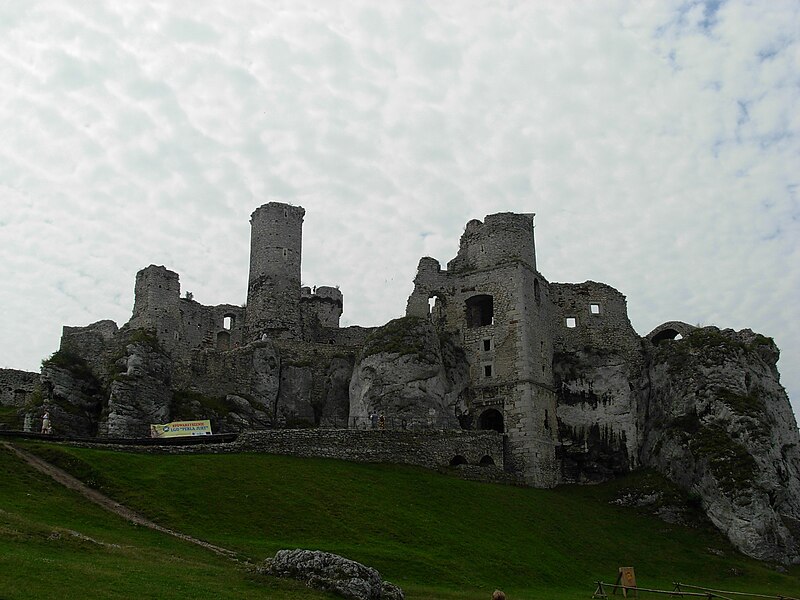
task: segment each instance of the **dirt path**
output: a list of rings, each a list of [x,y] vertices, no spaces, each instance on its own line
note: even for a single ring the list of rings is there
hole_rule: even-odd
[[[90,488],[73,476],[27,451],[7,442],[2,442],[2,445],[37,470],[49,476],[60,484],[79,493],[89,500],[107,510],[114,513],[131,522],[172,536],[210,550],[220,555],[233,559],[238,560],[236,553],[230,550],[211,544],[188,535],[165,528],[147,519],[125,506],[115,501],[94,489]]]

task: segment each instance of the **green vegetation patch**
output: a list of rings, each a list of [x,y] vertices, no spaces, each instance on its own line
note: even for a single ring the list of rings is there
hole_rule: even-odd
[[[157,337],[154,331],[146,329],[132,329],[128,338],[128,343],[142,345],[154,352],[164,352],[160,345]]]
[[[766,414],[766,404],[762,398],[755,394],[739,395],[723,388],[717,392],[717,398],[731,409],[734,413],[759,419],[765,418]]]
[[[756,461],[743,445],[733,440],[724,429],[714,426],[701,426],[693,435],[689,441],[689,450],[697,458],[707,461],[709,468],[723,491],[729,494],[734,493],[738,490],[752,486],[757,470]]]
[[[773,346],[775,341],[771,338],[757,333],[752,342],[748,343],[743,342],[733,339],[715,327],[703,327],[692,330],[687,336],[686,339],[692,347],[697,349],[710,348],[715,348],[725,352],[732,352],[743,351],[747,352],[756,350],[761,346]]]
[[[800,567],[791,567],[786,574],[738,554],[718,532],[669,524],[638,511],[608,503],[622,490],[636,488],[661,491],[670,498],[669,486],[654,473],[594,486],[563,486],[553,491],[469,482],[413,467],[355,464],[341,461],[252,454],[220,455],[147,455],[54,446],[55,450],[78,458],[103,475],[114,488],[113,497],[161,524],[240,552],[256,562],[283,548],[311,548],[332,551],[378,569],[385,578],[403,587],[409,600],[485,600],[496,587],[505,590],[513,600],[574,600],[590,597],[597,579],[614,580],[620,565],[634,565],[640,585],[672,590],[672,581],[682,580],[718,588],[788,595],[800,593]],[[240,581],[232,581],[229,598],[246,585]],[[297,597],[314,598],[311,592],[301,591]],[[266,591],[262,597],[281,598]]]
[[[365,342],[362,353],[362,359],[378,353],[395,353],[401,355],[409,355],[414,354],[421,362],[436,363],[438,356],[431,351],[429,334],[426,321],[419,317],[410,316],[396,319],[370,333]]]
[[[29,467],[9,451],[0,446],[0,597],[10,600],[37,600],[47,598],[88,598],[99,599],[154,598],[173,600],[192,598],[252,599],[265,598],[284,600],[299,598],[334,600],[335,596],[315,592],[294,581],[257,576],[240,565],[176,538],[131,524],[99,507]],[[72,461],[70,468],[85,469],[87,464]]]
[[[49,358],[42,361],[42,366],[52,366],[67,370],[76,379],[88,381],[97,381],[91,369],[83,358],[67,350],[61,349],[51,355]]]

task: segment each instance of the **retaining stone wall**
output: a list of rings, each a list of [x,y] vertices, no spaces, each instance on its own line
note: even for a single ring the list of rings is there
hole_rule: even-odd
[[[467,462],[466,470],[474,476],[472,466],[477,466],[483,457],[488,456],[492,458],[495,467],[487,467],[487,473],[503,470],[503,435],[492,431],[444,431],[422,432],[339,429],[308,429],[304,430],[268,430],[240,433],[235,442],[203,445],[179,446],[138,446],[73,442],[75,446],[111,449],[120,451],[159,454],[220,453],[256,452],[304,457],[328,458],[368,463],[389,463],[415,465],[433,469],[448,466],[455,456],[463,456]]]

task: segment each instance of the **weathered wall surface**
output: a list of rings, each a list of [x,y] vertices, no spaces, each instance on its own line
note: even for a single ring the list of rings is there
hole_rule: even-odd
[[[244,341],[245,308],[229,304],[206,306],[192,299],[180,297],[180,287],[178,274],[161,266],[151,265],[137,273],[135,289],[135,302],[132,316],[128,328],[151,330],[156,334],[159,344],[178,360],[188,359],[192,351],[198,348],[214,348],[225,350],[237,347]],[[69,328],[77,331],[85,328]],[[86,344],[82,342],[82,347],[87,348]]]
[[[693,331],[680,341],[666,340],[653,348],[649,375],[651,391],[646,404],[647,417],[641,453],[643,463],[656,468],[685,489],[700,495],[708,516],[742,552],[757,558],[785,562],[800,562],[800,436],[786,393],[780,385],[776,365],[778,351],[772,340],[748,330],[737,332],[707,326]]]
[[[22,407],[30,398],[38,386],[39,378],[40,374],[13,369],[0,369],[0,406],[11,407]]]
[[[553,367],[558,404],[558,425],[561,444],[560,453],[563,480],[569,482],[593,482],[606,480],[638,467],[638,451],[641,438],[641,418],[639,411],[643,389],[644,358],[640,338],[633,329],[628,318],[625,297],[611,286],[594,282],[585,282],[581,284],[550,284],[550,295],[555,305]]]
[[[258,207],[251,215],[251,244],[247,302],[248,308],[246,342],[258,339],[265,331],[270,337],[297,339],[301,338],[301,322],[300,305],[301,283],[302,227],[305,210],[301,207],[271,202]]]
[[[415,465],[434,469],[460,462],[459,458],[463,458],[469,466],[481,465],[502,470],[503,466],[503,436],[493,431],[426,431],[422,432],[337,429],[283,429],[240,433],[235,442],[203,445],[179,446],[165,446],[95,445],[104,448],[162,454],[256,452],[304,457],[318,457],[370,463],[389,463]],[[96,446],[90,443],[75,444],[86,447]]]
[[[461,239],[458,255],[448,265],[447,271],[442,270],[437,260],[427,257],[420,260],[414,289],[407,303],[407,316],[428,317],[436,327],[449,332],[460,339],[470,367],[467,410],[462,417],[462,424],[479,428],[496,428],[508,433],[507,466],[524,473],[528,483],[544,487],[555,485],[559,479],[559,466],[556,460],[556,405],[552,374],[552,305],[549,300],[547,281],[536,271],[532,215],[501,213],[487,216],[483,222],[475,220],[469,222]],[[433,310],[429,310],[429,298],[436,298]]]

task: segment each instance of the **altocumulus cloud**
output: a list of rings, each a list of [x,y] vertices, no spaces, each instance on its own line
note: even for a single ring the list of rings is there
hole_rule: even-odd
[[[753,329],[774,337],[784,353],[779,365],[796,408],[800,407],[800,326],[790,312],[800,296],[800,210],[797,199],[799,10],[797,2],[511,2],[317,2],[158,3],[101,1],[78,3],[35,1],[0,5],[0,279],[0,365],[31,370],[57,347],[61,324],[83,325],[107,317],[123,324],[130,315],[135,271],[153,262],[180,272],[182,285],[204,304],[245,301],[250,211],[273,199],[305,206],[304,283],[340,285],[345,295],[345,322],[375,325],[402,314],[419,256],[452,259],[465,221],[496,211],[536,212],[539,267],[551,281],[604,280],[628,295],[631,320],[641,335],[667,319]]]

